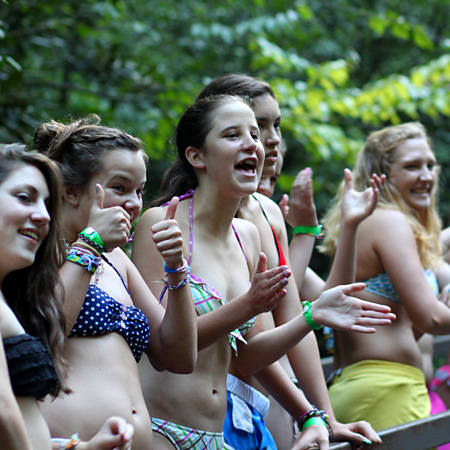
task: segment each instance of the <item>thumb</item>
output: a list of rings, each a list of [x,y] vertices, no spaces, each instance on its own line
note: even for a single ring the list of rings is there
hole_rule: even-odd
[[[345,189],[347,190],[351,190],[353,187],[352,173],[350,169],[346,168],[344,171]]]
[[[171,199],[166,212],[165,220],[174,219],[177,209],[177,207],[179,203],[179,198],[175,196]]]
[[[341,288],[342,293],[346,295],[356,292],[359,292],[365,289],[366,285],[365,283],[359,282],[358,283],[354,283],[346,285],[342,285]]]
[[[261,273],[266,271],[267,269],[267,259],[266,255],[262,252],[259,254],[259,258],[257,266],[256,273]]]
[[[96,197],[94,201],[93,206],[94,206],[101,210],[103,209],[103,204],[105,195],[102,187],[100,184],[96,184]]]
[[[289,198],[288,194],[283,194],[281,201],[279,203],[279,207],[283,210],[287,207],[289,202]]]

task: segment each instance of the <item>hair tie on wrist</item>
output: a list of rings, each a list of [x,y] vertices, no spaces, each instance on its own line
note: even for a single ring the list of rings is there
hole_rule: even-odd
[[[107,249],[105,244],[98,233],[95,229],[91,227],[88,227],[82,231],[78,236],[81,239],[91,245],[101,254],[107,251]]]
[[[322,225],[320,224],[316,226],[306,226],[302,225],[294,227],[293,232],[294,235],[301,234],[306,234],[317,238],[320,239],[322,238],[324,234],[322,231]]]
[[[328,429],[328,425],[326,420],[330,416],[323,410],[319,410],[312,404],[312,409],[304,413],[297,421],[299,425],[301,431],[308,427],[312,425],[322,425]]]
[[[311,314],[311,303],[308,301],[303,301],[302,304],[304,308],[303,312],[305,319],[306,323],[314,330],[318,330],[322,328],[323,328],[323,326],[316,323],[312,317]]]

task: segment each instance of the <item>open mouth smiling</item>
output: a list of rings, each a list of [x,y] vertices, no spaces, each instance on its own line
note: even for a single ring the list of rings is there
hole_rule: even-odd
[[[236,165],[236,170],[246,175],[253,176],[256,174],[257,163],[257,159],[253,157],[250,157],[245,159]]]

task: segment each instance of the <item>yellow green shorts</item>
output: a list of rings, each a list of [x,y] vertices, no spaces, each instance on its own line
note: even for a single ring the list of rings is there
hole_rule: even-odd
[[[418,368],[400,363],[378,360],[364,360],[346,367],[338,374],[334,376],[329,392],[334,412],[338,421],[346,423],[364,420],[370,423],[376,431],[429,416],[431,407],[423,372]]]

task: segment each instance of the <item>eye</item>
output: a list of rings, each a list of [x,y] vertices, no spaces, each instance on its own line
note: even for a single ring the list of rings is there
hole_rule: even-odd
[[[226,138],[233,139],[234,139],[238,137],[238,134],[235,132],[231,132],[227,134],[226,137]]]
[[[435,163],[433,162],[431,162],[427,164],[428,169],[431,171],[435,168]]]
[[[281,129],[281,121],[277,121],[274,125],[274,128],[277,129]]]
[[[142,198],[143,197],[145,193],[144,189],[138,189],[136,192],[139,198]]]
[[[260,139],[259,133],[252,133],[251,135],[253,139],[253,140],[257,141],[261,140]]]
[[[125,190],[123,185],[115,185],[111,187],[113,188],[112,189],[118,192],[123,193]]]
[[[16,195],[16,196],[21,202],[26,203],[31,203],[32,201],[32,199],[30,195],[26,193],[22,192],[17,194]]]

